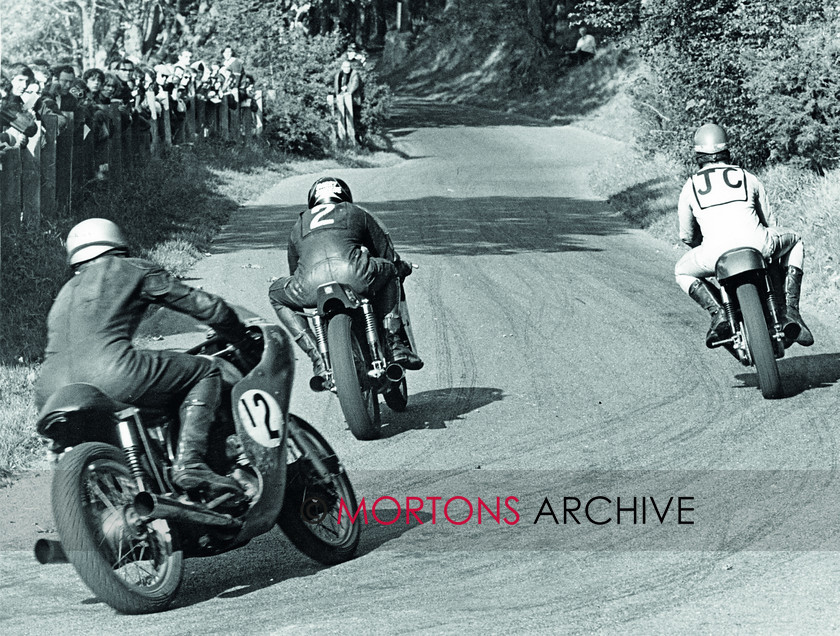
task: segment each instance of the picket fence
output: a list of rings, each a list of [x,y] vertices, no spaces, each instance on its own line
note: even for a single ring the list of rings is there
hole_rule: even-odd
[[[153,156],[160,156],[168,147],[182,143],[198,143],[211,138],[243,142],[263,132],[263,95],[258,91],[254,99],[257,106],[256,112],[248,107],[231,109],[225,99],[218,104],[194,98],[187,100],[183,125],[174,130],[167,100],[163,100],[161,113],[156,115],[148,128],[134,122],[123,131],[118,105],[106,106],[112,125],[110,138],[97,149],[94,145],[94,133],[86,124],[75,122],[73,113],[62,112],[68,123],[59,131],[59,115],[46,114],[42,120],[42,129],[22,147],[5,149],[0,156],[0,267],[2,267],[2,246],[10,233],[24,228],[39,229],[42,220],[71,209],[80,187],[97,178],[100,163],[108,164],[106,182],[120,179]]]

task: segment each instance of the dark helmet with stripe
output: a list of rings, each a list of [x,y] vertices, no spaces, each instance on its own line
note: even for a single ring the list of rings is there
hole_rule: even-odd
[[[352,195],[349,188],[345,182],[339,178],[329,177],[322,177],[315,181],[311,187],[308,194],[308,207],[311,209],[318,205],[326,203],[353,202]]]

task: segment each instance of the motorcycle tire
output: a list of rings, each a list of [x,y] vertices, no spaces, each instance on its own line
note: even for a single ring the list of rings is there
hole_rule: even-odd
[[[287,483],[283,506],[278,519],[278,526],[295,546],[304,554],[325,565],[332,565],[344,562],[354,557],[359,544],[361,520],[352,521],[347,512],[355,514],[358,506],[355,493],[349,478],[331,446],[316,429],[302,419],[290,414],[289,428],[296,427],[296,435],[302,438],[302,446],[295,455],[302,455],[288,465]],[[308,454],[315,454],[329,471],[329,476],[320,475],[315,467],[305,459]]]
[[[327,332],[328,344],[333,371],[333,379],[341,408],[351,433],[359,440],[371,440],[379,438],[381,434],[381,424],[378,393],[367,378],[368,361],[363,348],[353,333],[351,316],[344,314],[338,314],[329,321]]]
[[[396,412],[402,412],[406,410],[408,402],[408,395],[406,378],[404,377],[397,382],[392,384],[383,394],[386,403],[390,409]]]
[[[777,398],[782,396],[781,380],[777,362],[775,357],[773,344],[769,334],[765,313],[756,286],[750,283],[741,284],[736,290],[736,293],[740,307],[745,329],[745,337],[752,361],[757,373],[759,388],[764,398],[769,399]]]
[[[88,442],[69,450],[56,465],[51,488],[51,501],[56,528],[66,555],[83,581],[100,599],[119,612],[127,614],[142,614],[164,611],[175,597],[181,584],[183,572],[183,552],[177,547],[177,539],[166,521],[158,520],[139,525],[140,534],[126,520],[126,505],[132,503],[138,489],[120,449],[108,444]]]

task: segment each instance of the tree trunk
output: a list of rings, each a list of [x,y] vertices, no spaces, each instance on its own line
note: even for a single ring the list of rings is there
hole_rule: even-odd
[[[76,5],[80,11],[82,26],[82,41],[84,60],[82,65],[88,68],[95,66],[95,54],[94,27],[97,9],[96,0],[92,0],[90,6],[86,5],[84,0],[76,0]]]
[[[412,31],[413,24],[412,23],[412,19],[411,0],[401,0],[401,20],[400,31],[407,32]]]
[[[146,14],[145,19],[142,23],[145,27],[145,31],[143,35],[143,55],[146,56],[151,52],[155,45],[158,36],[163,25],[161,15],[160,6],[156,4],[152,10],[151,15]]]
[[[348,42],[355,42],[356,38],[356,13],[357,9],[354,0],[339,0],[340,4],[338,21],[341,33],[347,38]]]
[[[370,3],[372,39],[371,44],[378,46],[383,46],[384,44],[387,31],[387,26],[384,5],[384,0],[374,0]]]

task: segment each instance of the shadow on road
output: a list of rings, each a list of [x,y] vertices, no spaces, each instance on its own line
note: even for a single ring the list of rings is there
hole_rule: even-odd
[[[408,410],[401,413],[391,411],[383,406],[382,413],[383,424],[382,429],[382,438],[390,438],[410,430],[429,430],[446,428],[446,423],[459,420],[466,414],[479,409],[493,402],[503,400],[505,396],[501,389],[484,387],[455,387],[422,392],[415,395],[409,394]]]
[[[510,125],[540,127],[550,127],[556,125],[549,121],[515,113],[510,113],[464,105],[440,102],[434,102],[417,98],[406,97],[396,100],[390,117],[387,122],[388,134],[395,137],[403,136],[419,128],[436,128],[456,126],[479,127]]]
[[[840,379],[840,353],[799,356],[780,360],[778,364],[785,397],[792,397],[808,390],[831,387]],[[743,387],[757,388],[757,374],[752,370],[748,372],[735,375],[736,379],[743,382]]]
[[[507,255],[532,252],[556,253],[574,251],[600,251],[584,244],[581,237],[616,235],[627,231],[628,225],[622,218],[605,214],[605,203],[598,201],[559,197],[536,197],[530,198],[496,197],[463,198],[449,197],[429,197],[420,199],[360,204],[378,216],[388,228],[399,249],[421,254],[438,255]],[[220,235],[214,243],[214,253],[232,253],[240,250],[285,248],[291,228],[300,211],[300,206],[255,206],[249,210],[248,231]]]
[[[194,605],[216,598],[238,598],[291,579],[300,578],[314,575],[329,568],[312,560],[299,552],[276,528],[269,533],[259,536],[249,544],[237,550],[207,558],[195,558],[186,560],[183,587],[175,601],[173,609]],[[384,525],[369,517],[368,524],[362,526],[361,538],[356,558],[375,551],[388,542],[397,539],[409,530],[421,524],[415,522]],[[417,511],[416,515],[423,524],[432,519],[432,514]],[[383,509],[383,520],[391,521],[394,511]],[[82,602],[86,604],[99,603],[98,599],[92,598]],[[363,523],[361,515],[357,522]],[[369,512],[371,504],[366,504]]]

